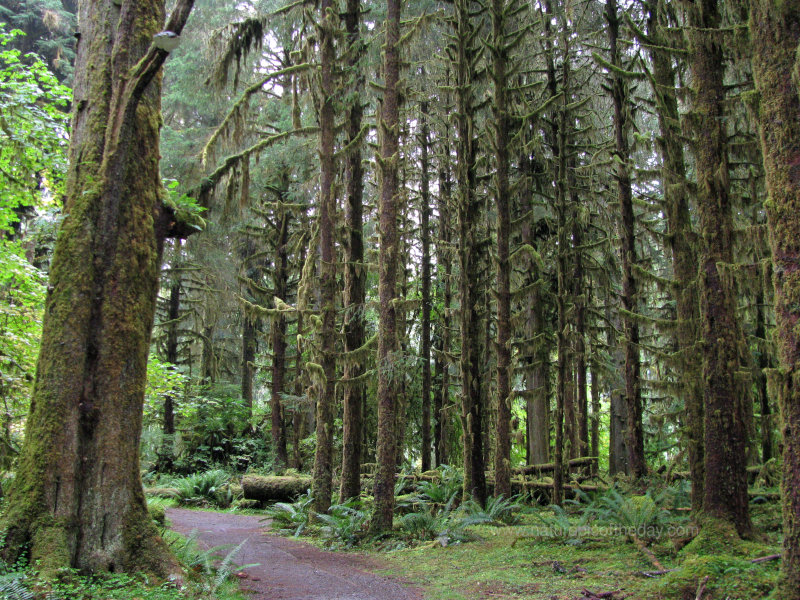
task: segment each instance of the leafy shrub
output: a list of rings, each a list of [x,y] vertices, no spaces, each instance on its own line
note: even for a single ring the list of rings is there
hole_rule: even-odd
[[[665,509],[660,506],[651,495],[625,496],[613,486],[604,494],[595,500],[587,510],[589,514],[596,516],[599,520],[617,525],[635,532],[645,538],[647,533],[675,521],[674,517]]]
[[[323,523],[322,532],[324,536],[330,540],[349,548],[353,546],[365,529],[368,519],[368,513],[362,509],[360,501],[356,499],[352,499],[340,504],[332,505],[329,509],[329,514],[317,514],[316,518]]]
[[[306,528],[309,521],[313,496],[310,489],[305,494],[301,495],[295,502],[291,503],[279,502],[270,507],[267,512],[274,525],[278,526],[280,531],[284,533],[291,533],[295,537],[299,536]]]
[[[467,525],[480,524],[487,524],[498,525],[505,524],[510,525],[518,522],[518,511],[523,507],[517,498],[513,497],[506,499],[501,496],[495,497],[488,497],[485,508],[473,500],[469,500],[462,505],[462,509],[465,514],[465,521]]]
[[[228,486],[229,475],[223,470],[217,469],[174,479],[171,484],[176,491],[176,496],[181,505],[214,505],[224,508],[230,506],[233,500],[232,494]]]

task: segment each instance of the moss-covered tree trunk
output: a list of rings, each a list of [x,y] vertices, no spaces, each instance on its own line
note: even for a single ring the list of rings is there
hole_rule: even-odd
[[[435,394],[436,406],[435,404],[436,422],[434,434],[436,466],[448,463],[447,432],[448,416],[446,412],[450,405],[450,358],[449,360],[451,333],[452,272],[451,217],[450,205],[452,189],[449,130],[445,129],[443,137],[440,162],[439,179],[440,191],[438,201],[439,216],[438,223],[437,258],[437,270],[442,291],[442,313],[437,320],[437,325],[441,342],[440,358],[441,370],[440,386]],[[445,93],[445,102],[448,99]]]
[[[421,467],[423,472],[429,470],[431,466],[431,306],[431,245],[430,218],[431,206],[430,202],[429,161],[429,132],[427,120],[428,102],[422,102],[420,106],[420,122],[421,130],[419,138],[420,148],[420,222],[422,250],[422,261],[420,277],[422,309],[420,328],[420,356],[422,372],[422,428]]]
[[[716,0],[699,0],[688,8],[689,27],[687,33],[691,54],[690,67],[692,79],[694,136],[701,243],[699,284],[701,305],[703,372],[705,465],[703,510],[708,516],[731,522],[741,534],[749,534],[752,528],[748,508],[746,465],[747,438],[744,403],[750,401],[748,390],[736,380],[740,367],[740,345],[742,336],[736,314],[736,304],[731,273],[724,270],[733,262],[732,221],[726,127],[724,74],[725,64],[721,34],[718,29],[721,21]]]
[[[784,540],[781,582],[778,597],[788,600],[800,599],[800,118],[800,101],[798,97],[798,78],[800,74],[796,54],[800,38],[800,6],[797,1],[752,0],[751,5],[751,37],[753,44],[753,72],[757,90],[760,95],[759,121],[766,180],[769,198],[766,204],[773,260],[773,279],[775,288],[776,340],[779,348],[780,366],[778,373],[783,439],[783,498]]]
[[[497,218],[496,292],[497,298],[497,316],[496,417],[494,465],[495,485],[494,493],[508,498],[511,494],[510,456],[511,452],[510,426],[511,418],[511,300],[509,248],[511,231],[509,138],[511,133],[511,122],[507,97],[509,84],[507,75],[509,46],[506,31],[510,6],[506,0],[493,0],[489,8],[492,24],[492,40],[489,46],[492,60],[491,74],[494,97],[492,107],[493,114],[495,165],[494,184],[494,196]]]
[[[453,41],[456,99],[455,118],[457,135],[456,146],[456,176],[457,216],[459,236],[458,251],[460,272],[459,287],[459,323],[461,338],[461,351],[460,355],[464,477],[464,496],[475,500],[483,505],[486,499],[486,489],[482,435],[483,401],[482,397],[484,364],[482,314],[479,285],[483,268],[481,246],[478,229],[482,206],[477,196],[477,155],[474,123],[475,97],[474,74],[479,53],[475,49],[476,32],[470,0],[456,0]]]
[[[334,71],[336,58],[334,40],[338,26],[338,16],[331,0],[322,0],[320,7],[319,41],[320,47],[320,84],[318,104],[320,131],[320,168],[319,213],[320,248],[320,307],[322,319],[320,335],[321,368],[323,375],[316,410],[316,431],[317,441],[313,474],[314,509],[321,514],[327,512],[331,502],[333,466],[333,436],[336,366],[335,329],[336,313],[335,308],[336,292],[335,239],[336,200],[334,191],[335,169],[335,121],[334,108],[335,76]]]
[[[648,4],[647,33],[649,37],[653,82],[660,133],[659,146],[661,153],[664,202],[669,234],[667,240],[672,260],[677,323],[675,330],[675,342],[680,358],[676,367],[681,370],[680,382],[685,408],[686,440],[692,486],[692,508],[696,513],[702,508],[704,469],[702,373],[694,351],[698,340],[699,305],[696,282],[698,261],[696,249],[692,241],[693,235],[689,205],[689,195],[675,84],[675,74],[670,53],[664,49],[668,46],[667,35],[663,33],[669,24],[662,21],[665,11],[661,4],[666,0],[651,0]]]
[[[632,187],[628,166],[630,155],[628,138],[629,132],[627,101],[624,78],[620,73],[622,66],[618,45],[619,23],[616,0],[609,0],[606,4],[606,19],[608,27],[610,63],[615,69],[611,74],[611,83],[615,146],[614,153],[615,175],[620,212],[619,224],[623,278],[622,303],[625,312],[622,317],[625,334],[625,401],[627,405],[626,443],[629,473],[635,477],[642,477],[646,471],[644,455],[639,344],[639,327],[634,315],[637,311],[637,283],[634,277],[634,268],[636,263],[635,230],[635,217],[633,208]]]
[[[363,44],[360,34],[360,0],[348,0],[346,12],[344,16],[348,45],[348,66],[355,84],[352,102],[348,110],[347,125],[347,144],[354,144],[345,160],[346,194],[345,222],[347,233],[345,246],[346,262],[344,277],[344,334],[345,352],[352,352],[363,346],[365,339],[365,326],[364,311],[366,276],[364,265],[363,222],[363,169],[361,163],[362,155],[360,142],[363,111],[361,93],[363,86],[363,77],[360,71],[359,62],[363,54]],[[340,502],[360,495],[361,444],[363,436],[364,389],[361,383],[348,383],[344,388],[342,470],[340,493]],[[364,371],[361,358],[345,361],[343,380],[358,380]]]
[[[168,53],[151,47],[152,37],[163,26],[164,1],[150,0],[117,4],[112,0],[79,2],[80,37],[75,73],[73,122],[64,220],[56,245],[45,312],[43,334],[24,446],[3,521],[7,559],[29,548],[31,558],[44,572],[65,566],[87,571],[133,571],[144,569],[164,576],[176,567],[149,518],[139,475],[139,447],[147,361],[157,293],[162,243],[175,224],[162,204],[159,168],[160,68]],[[179,34],[191,8],[192,0],[180,0],[168,27]]]
[[[276,468],[288,466],[287,439],[282,396],[285,392],[287,340],[287,321],[285,316],[279,312],[272,320],[271,330],[272,361],[270,399],[271,421],[271,435]],[[273,293],[275,298],[286,303],[288,296],[288,285],[289,273],[288,252],[290,212],[276,203],[276,218],[277,234],[273,274]],[[284,170],[280,188],[282,197],[288,187],[288,171]],[[283,202],[286,198],[280,197],[279,201]]]
[[[401,0],[386,0],[384,59],[383,65],[384,87],[380,118],[381,140],[380,156],[381,174],[381,192],[379,210],[380,247],[379,252],[379,315],[377,367],[378,371],[378,388],[377,392],[378,410],[377,471],[374,488],[374,510],[370,526],[373,531],[392,529],[393,520],[397,435],[395,428],[396,410],[395,367],[394,363],[397,340],[397,324],[395,304],[396,292],[396,278],[399,246],[397,221],[399,140],[399,105],[400,51],[399,47]]]

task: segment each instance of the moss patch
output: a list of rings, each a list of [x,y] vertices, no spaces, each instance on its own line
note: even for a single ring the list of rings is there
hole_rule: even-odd
[[[648,582],[649,592],[646,597],[664,599],[694,599],[701,583],[708,577],[703,597],[709,600],[716,598],[742,599],[763,598],[773,589],[777,581],[778,570],[776,565],[767,563],[755,565],[744,559],[734,556],[724,554],[712,556],[694,556],[686,559],[678,570],[659,579]]]

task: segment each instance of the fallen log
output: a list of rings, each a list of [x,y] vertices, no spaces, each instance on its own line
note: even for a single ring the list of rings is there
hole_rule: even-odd
[[[244,498],[250,500],[256,500],[260,502],[292,501],[312,487],[312,478],[308,476],[272,476],[244,475],[241,482]]]
[[[555,471],[555,463],[543,463],[545,464],[530,465],[523,467],[515,468],[512,472],[519,474],[527,475],[540,474]],[[582,457],[569,460],[568,463],[568,469],[585,466],[592,467],[597,464],[598,458],[596,457]]]

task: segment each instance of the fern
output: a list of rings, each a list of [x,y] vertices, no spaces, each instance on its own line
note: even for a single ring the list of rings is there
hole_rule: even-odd
[[[34,600],[35,596],[27,587],[26,582],[26,574],[17,571],[12,572],[0,575],[0,598],[7,600]]]
[[[267,511],[274,524],[278,524],[281,532],[292,532],[293,537],[298,537],[306,528],[309,521],[313,496],[310,489],[302,495],[293,503],[278,502]]]

